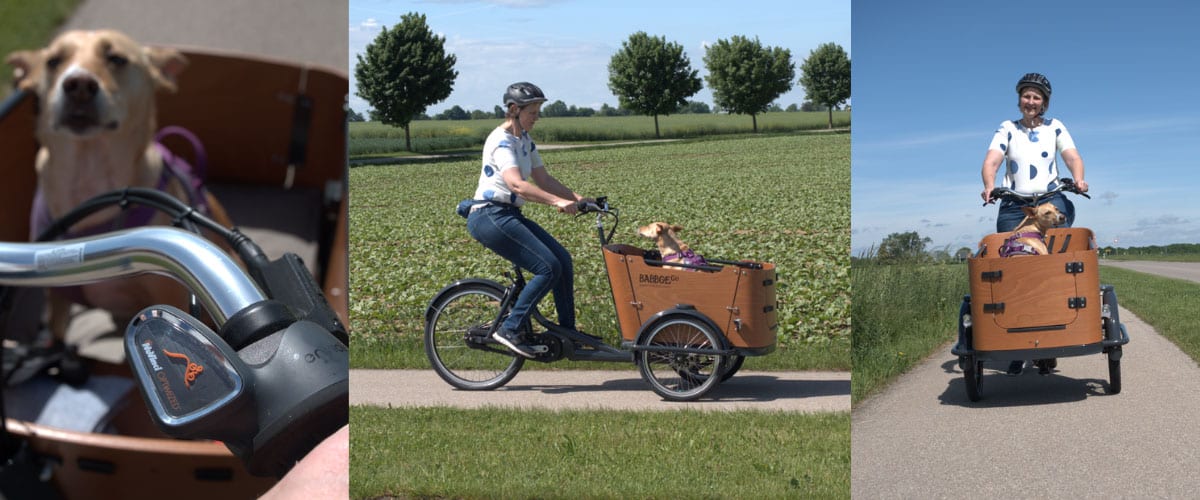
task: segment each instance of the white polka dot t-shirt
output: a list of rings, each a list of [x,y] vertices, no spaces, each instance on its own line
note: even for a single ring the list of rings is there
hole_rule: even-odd
[[[485,200],[517,206],[523,205],[525,200],[513,193],[503,179],[501,172],[511,168],[519,168],[522,180],[528,180],[533,169],[544,167],[543,161],[533,142],[525,132],[518,138],[502,127],[498,127],[489,134],[485,142],[482,159],[482,170],[474,199]]]
[[[1025,127],[1017,120],[1003,122],[992,139],[989,150],[997,150],[1005,155],[1005,167],[1004,186],[1024,195],[1041,194],[1056,188],[1059,175],[1059,171],[1056,159],[1061,152],[1076,147],[1064,124],[1056,119],[1044,118],[1042,124],[1031,130]]]

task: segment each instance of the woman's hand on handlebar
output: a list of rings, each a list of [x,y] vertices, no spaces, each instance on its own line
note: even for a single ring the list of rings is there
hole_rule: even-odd
[[[564,199],[560,199],[552,203],[558,211],[570,215],[576,214],[579,210],[578,202]]]

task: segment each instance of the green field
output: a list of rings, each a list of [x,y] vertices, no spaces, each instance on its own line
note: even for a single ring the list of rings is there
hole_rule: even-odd
[[[1123,307],[1132,311],[1161,334],[1170,340],[1193,359],[1200,362],[1200,308],[1195,304],[1200,296],[1200,283],[1152,275],[1118,268],[1102,267],[1102,283],[1113,285],[1118,297],[1118,303]],[[1128,350],[1136,349],[1136,338],[1132,338]]]
[[[655,139],[653,117],[639,116],[619,117],[569,117],[541,118],[532,134],[539,144],[582,143]],[[443,121],[424,120],[411,122],[411,135],[414,152],[447,151],[466,151],[477,153],[488,133],[502,122],[498,119]],[[662,138],[693,138],[712,135],[749,133],[752,129],[751,117],[747,115],[701,114],[659,116],[659,124]],[[377,155],[389,155],[404,151],[404,129],[375,122],[350,123],[350,158]],[[774,112],[758,115],[759,132],[774,133],[826,129],[828,116],[825,112]],[[850,126],[850,111],[834,112],[834,128],[844,128]]]
[[[921,361],[933,351],[942,347],[956,335],[956,319],[962,297],[968,292],[966,264],[940,265],[903,264],[881,265],[859,260],[851,269],[853,340],[852,405],[881,389],[888,383]]]
[[[778,268],[779,349],[770,355],[747,359],[746,369],[850,369],[849,315],[849,137],[848,133],[805,135],[745,136],[700,141],[545,152],[549,171],[576,191],[595,196],[605,195],[623,212],[615,241],[644,246],[652,243],[637,236],[634,228],[662,219],[686,227],[680,235],[705,257],[774,261]],[[479,174],[478,158],[353,168],[350,174],[350,218],[352,359],[356,367],[389,368],[428,368],[422,349],[423,313],[434,293],[457,278],[476,277],[501,280],[509,264],[472,240],[454,209],[458,201],[471,196]],[[543,205],[527,206],[524,212],[556,236],[575,257],[578,327],[614,343],[619,342],[611,295],[591,219],[566,217]]]
[[[389,409],[352,406],[350,498],[644,498],[648,499],[707,498],[850,498],[850,419],[848,413],[806,414],[775,412],[708,412],[686,411],[643,412],[529,411],[491,409],[469,410],[439,408]]]

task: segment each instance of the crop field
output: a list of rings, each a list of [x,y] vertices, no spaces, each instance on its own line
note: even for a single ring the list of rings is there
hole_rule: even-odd
[[[850,210],[849,133],[733,137],[663,144],[545,152],[550,172],[576,191],[593,196],[607,196],[621,211],[620,227],[613,241],[647,247],[653,244],[635,234],[638,226],[661,220],[684,226],[681,237],[700,253],[710,258],[753,259],[776,263],[778,270],[778,350],[770,355],[747,359],[746,369],[850,369],[849,263]],[[351,168],[350,248],[352,359],[356,367],[387,368],[427,368],[422,348],[423,313],[434,294],[457,278],[480,277],[500,281],[509,264],[480,245],[467,234],[464,220],[453,212],[458,201],[471,196],[479,174],[478,158]],[[564,216],[543,205],[526,205],[525,213],[555,235],[575,257],[578,327],[616,344],[619,336],[612,299],[594,229],[594,219]],[[552,313],[552,301],[545,300],[542,311]]]
[[[653,117],[643,116],[619,117],[560,117],[539,119],[534,137],[540,143],[568,143],[655,139]],[[411,122],[411,136],[414,152],[424,152],[479,148],[490,131],[502,122],[498,118],[460,121],[425,120]],[[693,138],[705,135],[749,133],[752,129],[751,117],[746,115],[703,114],[659,116],[659,125],[662,138]],[[356,122],[350,124],[350,156],[355,157],[396,153],[405,149],[404,130],[377,122]],[[826,128],[828,118],[826,112],[774,112],[759,115],[757,119],[760,132],[788,132]],[[848,127],[850,123],[850,111],[840,111],[833,114],[835,128]]]

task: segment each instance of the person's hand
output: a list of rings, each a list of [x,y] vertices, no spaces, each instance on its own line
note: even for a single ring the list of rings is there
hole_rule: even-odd
[[[1075,181],[1075,185],[1078,187],[1081,192],[1087,192],[1089,188],[1088,183],[1084,180],[1080,179],[1080,180]]]
[[[578,209],[575,201],[571,201],[564,199],[560,199],[552,204],[557,208],[558,211],[569,215],[573,215],[577,213]]]
[[[986,189],[982,191],[981,196],[983,200],[985,205],[989,203],[991,203],[992,199],[991,198],[991,189]]]
[[[349,429],[347,425],[325,439],[301,460],[270,490],[260,500],[308,499],[313,498],[327,499],[348,498],[349,484]]]

